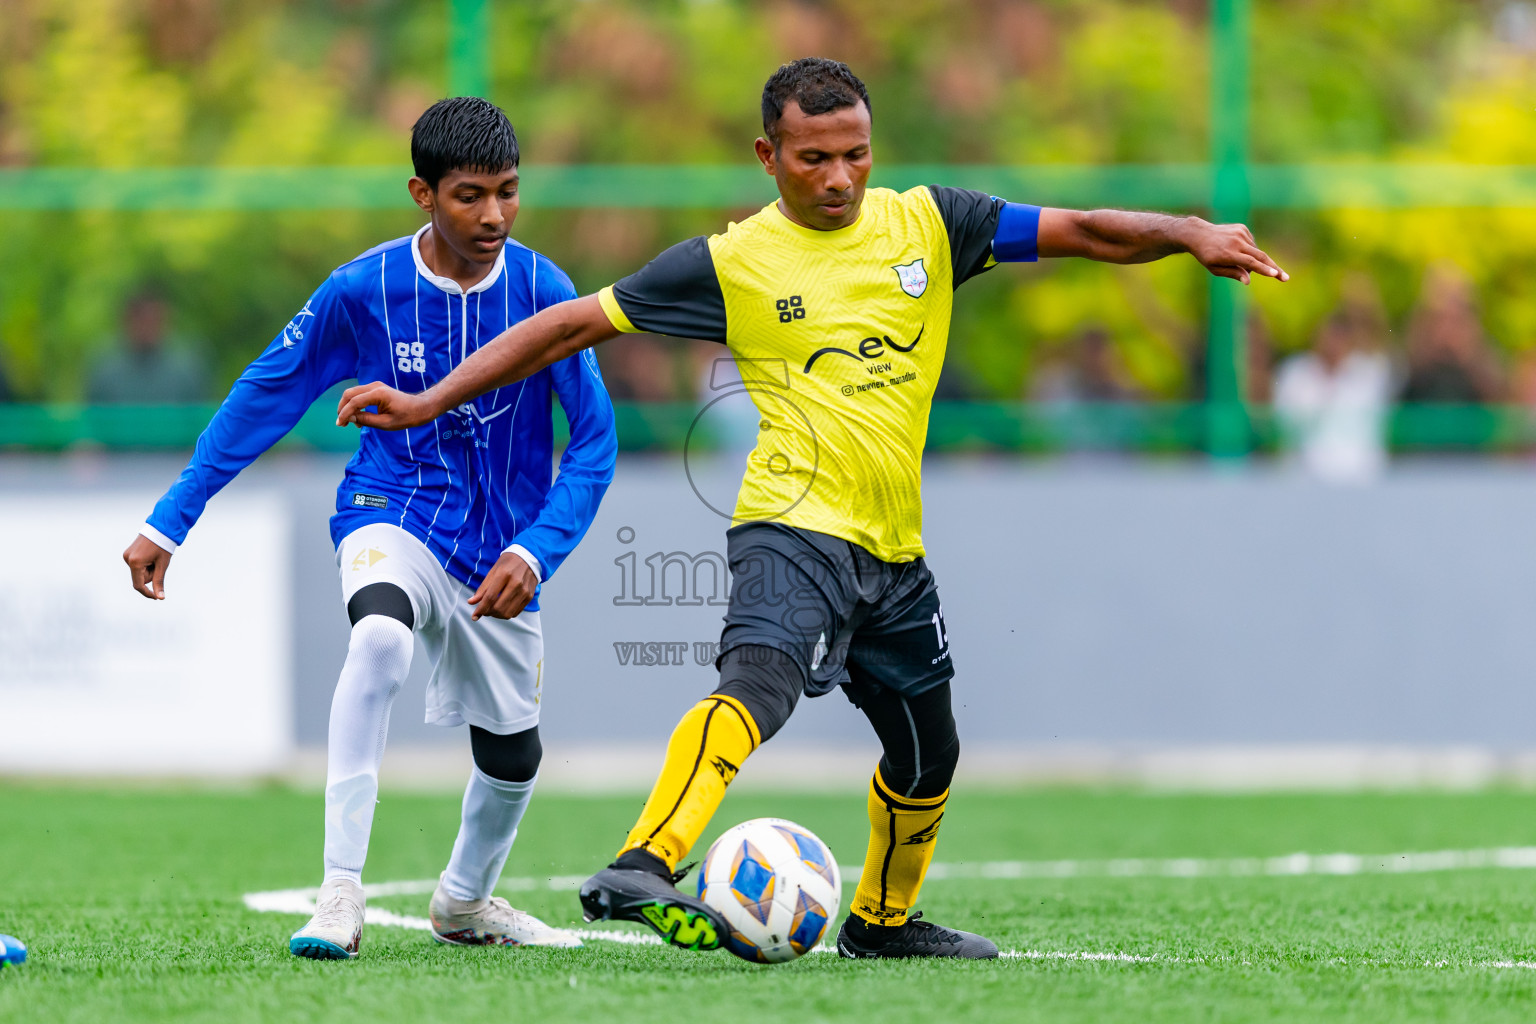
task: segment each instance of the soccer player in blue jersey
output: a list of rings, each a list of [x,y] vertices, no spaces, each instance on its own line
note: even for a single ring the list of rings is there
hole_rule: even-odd
[[[465,793],[460,831],[429,907],[436,939],[454,944],[577,945],[580,941],[491,896],[532,793],[542,752],[538,732],[543,660],[538,591],[584,536],[612,477],[616,453],[613,410],[591,352],[583,352],[513,385],[487,393],[407,432],[365,431],[340,485],[331,529],[352,636],[331,707],[325,799],[324,875],[315,915],[289,942],[293,954],[319,959],[351,958],[358,953],[365,906],[361,885],[391,704],[411,665],[414,633],[434,663],[425,712],[428,723],[469,726],[474,768]],[[577,295],[568,277],[553,262],[507,238],[518,209],[518,143],[504,112],[482,99],[456,97],[432,105],[413,126],[411,196],[431,220],[414,235],[382,244],[337,269],[238,380],[200,439],[188,467],[156,506],[125,554],[136,591],[163,600],[167,565],[212,496],[260,454],[283,437],[319,395],[346,378],[390,380],[413,392],[430,386],[511,325]],[[570,438],[552,482],[552,393],[570,421]]]

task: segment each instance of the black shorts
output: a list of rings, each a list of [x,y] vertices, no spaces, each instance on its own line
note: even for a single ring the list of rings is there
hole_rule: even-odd
[[[953,669],[936,584],[923,559],[900,563],[882,562],[861,546],[830,535],[774,523],[747,523],[727,531],[727,556],[733,579],[720,653],[745,645],[764,645],[787,652],[805,670],[805,694],[815,697],[845,683],[876,684],[910,697],[952,679]]]

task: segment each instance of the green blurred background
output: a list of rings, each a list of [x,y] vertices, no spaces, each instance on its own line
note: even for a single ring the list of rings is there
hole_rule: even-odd
[[[1527,449],[1536,380],[1536,4],[1487,0],[1182,0],[893,0],[625,2],[106,0],[6,0],[0,18],[0,361],[12,407],[0,412],[0,442],[49,447],[93,437],[117,444],[186,444],[233,379],[335,265],[420,223],[404,189],[410,124],[431,101],[451,92],[482,92],[509,111],[523,143],[526,187],[515,235],[563,265],[583,292],[601,287],[673,242],[748,214],[774,195],[751,157],[761,83],[780,61],[812,53],[845,59],[870,85],[876,122],[877,184],[946,181],[1043,204],[1139,206],[1244,218],[1294,280],[1228,288],[1185,259],[1128,269],[1068,261],[997,270],[966,286],[958,304],[932,444],[1037,449],[1079,446],[1236,454],[1277,441],[1268,406],[1274,366],[1313,344],[1326,317],[1342,308],[1392,362],[1399,397],[1415,400],[1392,421],[1398,447]],[[627,448],[671,445],[695,409],[700,349],[655,341],[603,353]],[[197,410],[83,408],[135,396],[111,393],[136,295],[163,296],[169,342]],[[1441,355],[1461,366],[1450,386],[1413,389],[1415,372]],[[345,445],[319,417],[308,424],[310,444]],[[1432,337],[1443,320],[1462,335],[1451,344]]]

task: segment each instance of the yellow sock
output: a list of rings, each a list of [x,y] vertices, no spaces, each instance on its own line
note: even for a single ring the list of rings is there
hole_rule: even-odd
[[[921,885],[932,859],[948,792],[932,798],[900,797],[892,791],[877,768],[870,787],[868,809],[871,826],[870,841],[859,885],[853,899],[851,911],[870,924],[897,926],[905,923],[910,909],[916,902]]]
[[[740,702],[728,696],[712,695],[699,702],[683,717],[670,738],[664,765],[639,818],[620,853],[641,848],[662,859],[671,868],[675,868],[702,834],[740,766],[761,741],[754,718]]]

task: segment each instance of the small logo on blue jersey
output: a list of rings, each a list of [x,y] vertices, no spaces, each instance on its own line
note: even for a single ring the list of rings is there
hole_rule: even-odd
[[[427,367],[425,358],[424,343],[418,341],[413,343],[399,342],[395,343],[396,367],[401,372],[425,373]]]
[[[352,501],[353,507],[359,507],[377,509],[386,509],[389,503],[387,497],[383,496],[358,492],[353,494]]]
[[[289,349],[293,348],[296,343],[304,339],[303,322],[305,317],[313,318],[315,315],[310,307],[310,303],[306,302],[304,306],[288,324],[283,333],[283,346]]]
[[[601,383],[602,379],[597,358],[595,354],[595,350],[591,348],[583,349],[582,355],[582,359],[588,369],[597,380]]]

